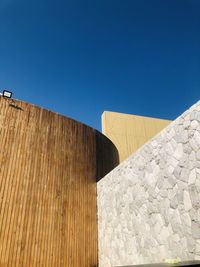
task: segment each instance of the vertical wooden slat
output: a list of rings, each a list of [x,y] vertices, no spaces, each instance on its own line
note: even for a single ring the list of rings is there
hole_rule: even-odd
[[[17,148],[16,146],[14,152],[16,156],[16,160],[22,164],[16,165],[15,163],[14,169],[13,178],[15,181],[16,186],[14,192],[13,203],[10,202],[10,206],[12,207],[12,213],[13,217],[10,221],[9,238],[8,246],[6,250],[9,256],[8,257],[8,264],[11,265],[13,255],[15,254],[15,250],[16,246],[14,246],[14,242],[11,241],[14,237],[16,241],[17,239],[17,228],[19,212],[21,200],[22,190],[21,191],[22,185],[21,172],[24,173],[25,169],[25,164],[21,163],[24,161],[25,157],[25,152],[24,154],[26,140],[27,139],[23,138],[23,142],[20,137],[24,137],[24,133],[21,132],[20,129],[16,129],[15,143],[17,144]],[[15,222],[14,224],[11,222]]]

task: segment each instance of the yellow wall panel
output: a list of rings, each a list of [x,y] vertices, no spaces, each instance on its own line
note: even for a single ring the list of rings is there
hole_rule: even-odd
[[[102,114],[102,132],[114,143],[118,150],[119,154],[120,162],[127,158],[130,155],[150,139],[152,138],[164,128],[172,121],[168,120],[165,120],[154,118],[140,116],[120,113],[114,112],[107,112],[107,111]]]

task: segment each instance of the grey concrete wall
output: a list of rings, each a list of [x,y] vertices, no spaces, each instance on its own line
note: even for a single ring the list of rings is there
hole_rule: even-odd
[[[183,260],[196,259],[200,259],[200,102],[198,102],[160,133],[142,147],[105,177],[98,182],[97,190],[98,196],[98,224],[99,246],[99,266],[104,267],[124,265],[161,262],[167,259],[179,259]]]

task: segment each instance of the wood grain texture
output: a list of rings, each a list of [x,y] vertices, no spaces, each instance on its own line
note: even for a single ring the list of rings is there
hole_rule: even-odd
[[[11,101],[0,96],[0,267],[34,267],[64,267],[92,267],[97,266],[97,237],[96,180],[98,180],[118,164],[118,153],[113,144],[104,136],[95,130],[85,125],[60,115],[17,100]]]

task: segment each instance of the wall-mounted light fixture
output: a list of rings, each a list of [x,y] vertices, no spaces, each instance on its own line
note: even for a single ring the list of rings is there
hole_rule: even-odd
[[[12,98],[12,92],[8,91],[9,90],[4,90],[2,95],[4,96],[2,97],[11,98]]]

